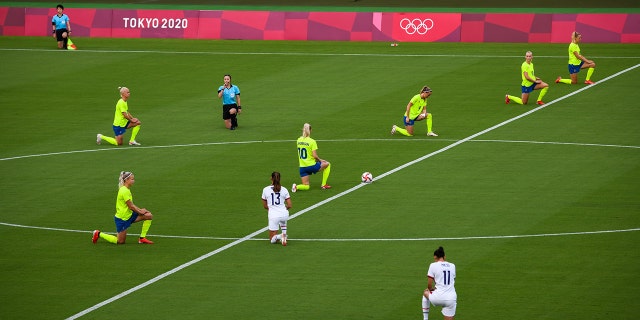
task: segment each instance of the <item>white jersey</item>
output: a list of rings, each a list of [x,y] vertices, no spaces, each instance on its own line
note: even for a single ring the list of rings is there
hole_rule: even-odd
[[[428,277],[433,278],[435,282],[436,291],[438,292],[438,295],[447,296],[451,299],[457,299],[457,295],[455,289],[456,268],[454,264],[450,262],[444,261],[438,261],[430,264],[428,271]]]
[[[268,217],[275,217],[288,216],[289,214],[288,210],[287,210],[285,201],[291,197],[288,191],[285,187],[281,186],[280,192],[275,192],[273,189],[273,185],[269,185],[263,189],[262,195],[262,199],[267,201],[268,208]]]

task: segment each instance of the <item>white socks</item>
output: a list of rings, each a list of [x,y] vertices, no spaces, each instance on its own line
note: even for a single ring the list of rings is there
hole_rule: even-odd
[[[429,314],[430,302],[427,298],[423,296],[422,299],[422,304],[423,318],[424,320],[428,320]]]

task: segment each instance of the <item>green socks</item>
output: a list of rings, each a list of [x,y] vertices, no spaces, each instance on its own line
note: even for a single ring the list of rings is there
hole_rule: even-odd
[[[101,139],[113,145],[117,145],[117,142],[115,138],[109,137],[102,135]]]
[[[327,181],[330,174],[331,165],[329,165],[323,170],[322,185],[323,186],[327,185]]]
[[[116,244],[117,244],[117,237],[113,235],[108,234],[100,232],[100,238],[101,238],[111,243]]]
[[[143,238],[145,238],[148,231],[151,225],[152,221],[153,220],[144,220],[142,225],[140,237]]]
[[[130,142],[135,141],[135,139],[140,129],[140,126],[135,126],[137,127],[133,127],[131,136],[130,141]]]
[[[509,100],[510,100],[517,103],[522,105],[523,103],[521,98],[515,96],[509,95],[508,96]]]
[[[538,97],[537,101],[541,101],[544,96],[547,92],[549,88],[550,87],[546,87],[542,89]]]
[[[586,79],[584,80],[589,81],[591,77],[595,70],[595,68],[588,68],[587,74],[586,77]]]

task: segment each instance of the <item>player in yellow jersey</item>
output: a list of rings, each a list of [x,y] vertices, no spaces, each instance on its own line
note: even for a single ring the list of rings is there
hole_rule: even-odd
[[[521,68],[521,75],[522,79],[521,88],[521,98],[507,94],[505,97],[505,103],[508,104],[512,101],[522,105],[528,103],[529,94],[534,90],[541,90],[537,100],[537,105],[542,105],[545,103],[541,100],[549,89],[549,85],[541,80],[541,79],[535,76],[534,67],[532,62],[533,56],[531,51],[527,51],[525,54],[525,62],[522,63]]]
[[[570,79],[564,79],[560,76],[556,79],[555,83],[574,84],[578,84],[578,74],[582,68],[583,69],[588,68],[586,78],[584,84],[594,84],[594,82],[590,80],[593,73],[594,73],[596,65],[594,61],[588,59],[581,54],[579,44],[581,42],[582,36],[579,32],[575,31],[572,34],[572,41],[568,49],[569,60],[568,63],[568,68],[570,75]]]
[[[292,192],[296,192],[299,190],[309,190],[310,188],[309,181],[310,175],[319,172],[323,172],[321,188],[324,189],[330,189],[331,187],[327,182],[330,172],[331,166],[329,162],[318,157],[317,150],[318,149],[316,141],[310,137],[311,131],[311,126],[309,123],[305,123],[303,127],[302,136],[297,139],[297,149],[299,161],[299,170],[302,183],[298,185],[293,183],[292,187]]]
[[[97,134],[97,144],[101,144],[102,140],[106,141],[113,145],[123,145],[123,136],[127,129],[133,128],[130,140],[128,145],[136,146],[141,145],[135,139],[140,129],[141,122],[138,118],[134,118],[128,110],[128,105],[127,101],[130,96],[130,90],[126,87],[119,87],[119,90],[121,97],[117,103],[114,116],[113,129],[115,136],[115,138],[105,136],[101,134]]]
[[[428,86],[424,86],[417,95],[413,96],[406,108],[406,111],[403,118],[403,122],[405,127],[404,129],[397,126],[393,125],[391,130],[391,134],[398,132],[406,136],[413,136],[414,131],[413,128],[415,121],[420,121],[426,119],[427,131],[427,136],[439,136],[432,131],[432,117],[431,113],[427,113],[426,107],[427,105],[427,98],[431,96],[432,91]]]
[[[119,176],[119,188],[116,203],[116,211],[114,219],[116,226],[117,236],[106,234],[97,230],[93,231],[92,242],[95,243],[101,238],[111,243],[118,244],[124,244],[126,240],[127,230],[131,224],[141,221],[143,221],[142,229],[139,238],[138,243],[143,244],[153,244],[153,242],[147,239],[146,236],[152,222],[153,217],[152,213],[145,208],[139,208],[133,203],[132,196],[130,189],[135,182],[135,177],[133,173],[122,171]]]

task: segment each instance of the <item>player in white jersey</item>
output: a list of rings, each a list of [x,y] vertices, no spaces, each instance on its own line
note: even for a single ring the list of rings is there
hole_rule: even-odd
[[[268,220],[269,238],[272,244],[278,243],[276,242],[280,240],[283,246],[287,246],[287,223],[289,216],[288,209],[292,208],[292,204],[288,190],[281,185],[280,178],[281,177],[280,173],[274,171],[271,175],[272,184],[263,189],[262,196],[263,207],[268,210]],[[282,230],[282,234],[277,234],[279,229]]]
[[[435,262],[431,263],[428,270],[428,283],[427,287],[424,291],[422,299],[422,307],[424,320],[428,320],[429,314],[430,303],[436,306],[441,306],[443,315],[445,320],[454,320],[457,303],[457,295],[455,288],[456,269],[453,263],[446,261],[445,254],[443,247],[439,247],[434,253],[434,258]]]

